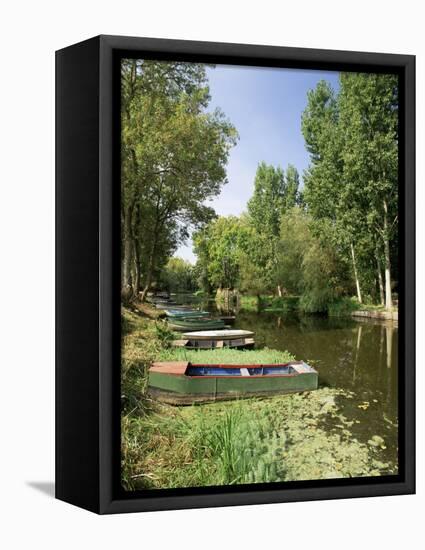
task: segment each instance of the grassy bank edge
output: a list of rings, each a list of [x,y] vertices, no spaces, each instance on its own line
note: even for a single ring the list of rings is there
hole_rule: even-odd
[[[319,313],[326,314],[330,317],[351,317],[354,311],[387,312],[388,310],[383,306],[378,304],[368,303],[362,303],[361,305],[355,297],[343,297],[327,305],[325,311],[315,312],[306,311],[303,307],[299,296],[285,296],[281,297],[271,296],[259,296],[241,295],[240,304],[242,310],[248,311],[285,313],[296,312],[303,314],[310,314]],[[393,307],[390,312],[397,312],[399,308]]]

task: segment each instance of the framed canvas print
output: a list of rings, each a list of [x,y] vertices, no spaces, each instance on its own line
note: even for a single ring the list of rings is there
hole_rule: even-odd
[[[58,51],[56,89],[56,268],[56,497],[98,513],[108,513],[414,493],[414,429],[415,324],[414,253],[415,74],[413,56],[106,36],[100,36]]]

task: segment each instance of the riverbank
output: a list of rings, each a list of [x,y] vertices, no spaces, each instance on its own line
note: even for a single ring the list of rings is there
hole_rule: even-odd
[[[361,304],[354,298],[342,298],[328,305],[326,311],[314,312],[306,312],[303,307],[299,296],[285,296],[281,297],[271,296],[248,296],[240,297],[240,309],[247,311],[259,311],[282,313],[298,312],[303,313],[325,313],[331,317],[362,317],[374,319],[398,321],[398,309],[395,307],[388,311],[382,306],[374,304]]]
[[[351,312],[351,316],[355,318],[366,318],[382,320],[387,321],[398,321],[398,311],[373,310],[365,309],[363,310],[358,310]]]
[[[355,412],[363,411],[364,399],[349,390],[322,386],[314,392],[288,395],[265,399],[250,399],[186,407],[167,406],[149,399],[146,393],[148,367],[153,360],[180,359],[191,360],[195,358],[204,362],[240,362],[241,353],[245,362],[266,361],[275,362],[291,360],[289,352],[265,349],[252,351],[221,350],[212,352],[179,350],[168,348],[170,335],[164,323],[154,318],[156,312],[151,308],[144,312],[123,310],[122,427],[122,445],[123,485],[127,489],[178,487],[316,479],[396,474],[396,465],[381,458],[386,446],[386,435],[381,433],[373,434],[365,441],[359,441],[356,428],[360,421],[349,413],[342,403],[349,403]]]
[[[260,296],[242,295],[240,298],[240,307],[242,310],[249,311],[284,312],[286,313],[300,310],[299,301],[299,296],[293,296],[278,297],[268,296]]]

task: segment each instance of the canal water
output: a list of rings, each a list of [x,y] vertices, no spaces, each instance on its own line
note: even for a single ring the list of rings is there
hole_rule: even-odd
[[[319,385],[344,389],[351,398],[342,396],[336,401],[343,415],[354,422],[350,430],[359,441],[366,443],[375,435],[382,437],[386,448],[381,450],[380,455],[381,460],[397,464],[398,430],[398,326],[394,323],[363,319],[358,321],[353,319],[330,318],[323,316],[240,311],[236,315],[234,328],[250,330],[255,333],[256,348],[269,348],[289,351],[296,359],[306,361],[319,372]],[[216,303],[209,303],[209,309],[213,312]]]

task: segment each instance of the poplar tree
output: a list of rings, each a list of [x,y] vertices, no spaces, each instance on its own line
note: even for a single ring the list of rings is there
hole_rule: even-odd
[[[398,178],[398,80],[396,75],[343,73],[341,77],[340,109],[341,123],[344,135],[343,161],[346,181],[350,181],[353,192],[352,200],[358,205],[357,209],[372,238],[371,248],[376,264],[379,280],[381,276],[380,257],[384,258],[385,288],[385,305],[388,310],[392,307],[391,242],[397,238]]]
[[[340,250],[341,259],[350,257],[358,300],[362,303],[362,284],[370,284],[372,269],[378,283],[381,301],[384,295],[381,268],[383,262],[385,277],[385,304],[388,309],[392,307],[391,256],[392,243],[397,237],[398,163],[398,116],[397,79],[394,75],[342,73],[340,77],[340,90],[337,96],[327,82],[322,81],[308,95],[308,104],[302,118],[302,129],[311,160],[310,165],[304,176],[305,188],[303,194],[309,213],[318,221],[317,227],[323,227],[323,238],[331,239]]]

